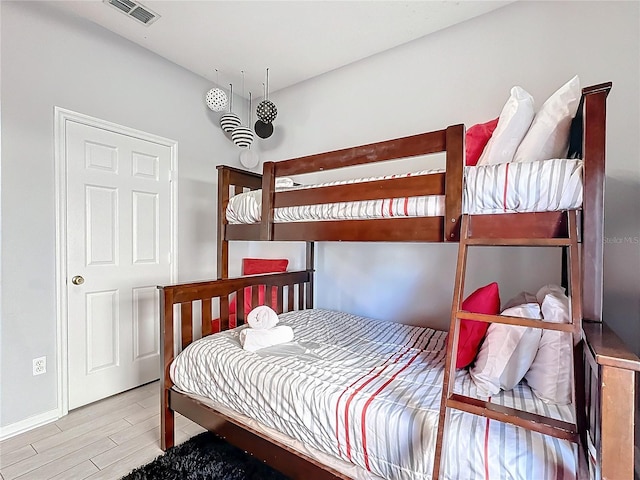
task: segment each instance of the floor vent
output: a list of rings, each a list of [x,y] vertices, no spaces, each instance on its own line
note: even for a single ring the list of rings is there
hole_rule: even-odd
[[[160,16],[138,2],[135,2],[131,0],[102,0],[107,4],[117,9],[128,16],[148,26],[149,25],[157,20]]]

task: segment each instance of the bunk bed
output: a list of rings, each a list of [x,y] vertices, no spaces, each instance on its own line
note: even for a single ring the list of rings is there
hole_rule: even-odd
[[[451,474],[456,462],[446,458],[452,452],[442,450],[445,440],[448,451],[467,434],[468,422],[483,416],[506,424],[510,432],[531,431],[552,443],[538,454],[546,457],[549,448],[564,451],[554,467],[567,478],[588,478],[633,478],[634,377],[640,369],[640,361],[602,321],[603,261],[603,215],[606,103],[611,83],[585,88],[576,121],[582,129],[583,194],[581,205],[550,211],[476,215],[465,205],[464,126],[457,125],[433,132],[279,162],[265,162],[262,175],[226,166],[218,166],[218,280],[160,287],[164,371],[161,390],[161,445],[164,450],[174,445],[174,412],[182,414],[256,456],[292,478],[428,478],[427,469],[436,478]],[[313,310],[314,243],[318,241],[460,242],[450,334],[395,325],[397,337],[423,339],[415,343],[416,358],[426,356],[439,361],[440,372],[429,380],[419,375],[411,381],[418,391],[423,383],[444,382],[438,393],[419,391],[429,397],[437,419],[437,440],[408,455],[418,458],[431,449],[420,468],[421,474],[403,472],[401,463],[374,476],[365,449],[364,468],[356,468],[329,447],[329,454],[308,444],[308,438],[272,428],[240,410],[257,400],[238,395],[235,407],[177,388],[173,381],[179,352],[200,350],[202,336],[210,345],[206,363],[216,367],[216,376],[229,377],[232,393],[252,390],[239,380],[236,365],[253,362],[252,375],[260,375],[259,360],[243,358],[236,331],[229,329],[229,300],[235,295],[237,323],[241,326],[245,318],[245,295],[249,295],[252,306],[259,305],[258,286],[266,286],[277,298],[274,308],[286,318],[301,322],[297,332],[303,340],[330,337],[337,324],[350,349],[366,338],[366,349],[378,341],[365,332],[378,330],[359,317],[343,315],[325,331],[321,327],[328,312]],[[502,398],[502,406],[476,399],[470,382],[459,384],[453,362],[457,350],[459,319],[470,315],[460,310],[467,247],[479,245],[547,245],[563,247],[563,282],[571,287],[572,323],[567,326],[543,327],[573,332],[578,341],[574,349],[574,416],[559,411],[551,421],[544,405],[533,408],[548,415],[524,413],[508,406],[509,398]],[[443,172],[372,179],[357,183],[337,182],[313,187],[276,188],[279,178],[440,152],[446,155],[446,167]],[[228,278],[229,242],[235,240],[306,241],[306,270]],[[329,218],[283,222],[279,213],[298,206],[314,208],[326,204],[379,201],[383,207],[378,218]],[[429,216],[385,215],[385,200],[427,196],[439,196],[439,210]],[[232,198],[247,193],[260,200],[253,223],[230,223],[225,213]],[[476,314],[473,320],[533,326],[530,320]],[[403,444],[397,453],[417,448],[410,442],[370,435],[369,443]],[[451,421],[462,434],[452,442],[445,438]],[[191,360],[181,360],[188,373],[201,368]],[[322,430],[322,424],[307,419],[307,430]],[[232,350],[219,358],[214,356],[225,345]],[[412,370],[397,357],[389,363]],[[277,382],[294,381],[297,374],[292,373]],[[580,455],[573,455],[572,442],[581,446]],[[281,417],[291,416],[291,410],[278,412]],[[350,325],[358,335],[347,336]],[[301,385],[287,384],[290,392]],[[453,409],[468,413],[452,416]],[[318,389],[327,389],[326,377]],[[338,435],[338,443],[346,441]]]

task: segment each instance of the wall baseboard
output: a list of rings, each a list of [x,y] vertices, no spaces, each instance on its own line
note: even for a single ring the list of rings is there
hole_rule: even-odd
[[[59,419],[60,415],[59,409],[55,409],[50,411],[30,417],[20,421],[0,428],[0,442],[9,438],[41,426]]]

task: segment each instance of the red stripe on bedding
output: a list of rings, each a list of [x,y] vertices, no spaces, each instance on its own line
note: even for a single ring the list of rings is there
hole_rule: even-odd
[[[365,387],[370,383],[380,376],[389,366],[387,363],[380,371],[370,378],[353,392],[346,402],[344,410],[345,424],[345,432],[346,454],[348,459],[351,460],[351,448],[349,430],[349,417],[348,413],[349,407],[352,401],[357,394]],[[396,361],[392,363],[398,363]]]
[[[407,216],[408,216],[408,201],[409,201],[408,197],[405,197],[404,202],[404,215]]]
[[[351,461],[351,449],[349,429],[349,408],[352,401],[357,394],[365,387],[381,375],[390,364],[398,363],[411,349],[415,347],[416,342],[419,341],[420,335],[418,338],[413,340],[411,344],[403,347],[404,351],[399,352],[395,352],[382,364],[383,368],[356,389],[348,398],[344,408],[345,449],[347,458]],[[366,374],[360,377],[342,392],[336,403],[336,436],[338,443],[338,450],[341,455],[339,435],[339,426],[338,422],[339,418],[339,406],[342,396],[352,387],[357,383],[373,373],[374,370],[380,366],[375,366]]]
[[[484,456],[485,476],[485,480],[489,480],[489,475],[488,452],[489,431],[490,427],[490,420],[488,417],[486,420],[485,434],[484,449]],[[487,402],[491,402],[491,397],[489,397]]]
[[[389,216],[392,217],[393,217],[393,199],[389,199]]]
[[[336,405],[336,422],[335,426],[336,430],[336,438],[338,443],[337,445],[338,449],[338,453],[340,456],[342,455],[341,450],[341,446],[339,438],[339,405],[342,398],[345,393],[357,383],[361,380],[369,375],[376,369],[375,365],[370,371],[360,377],[356,380],[343,391],[338,398]],[[388,359],[385,363],[391,360],[393,356]]]
[[[505,213],[507,210],[507,197],[508,183],[508,179],[509,163],[506,163],[505,176],[504,186],[503,199],[503,207]]]
[[[336,405],[336,420],[335,429],[338,451],[338,453],[341,457],[341,447],[339,435],[339,419],[340,403],[342,398],[353,386],[373,373],[378,366],[377,364],[376,366],[372,367],[370,371],[356,379],[352,384],[345,388],[338,398]],[[347,444],[349,439],[348,430],[348,416],[346,408],[345,410],[345,427],[347,434]],[[382,365],[388,365],[393,359],[397,354],[395,351],[391,356],[384,361]],[[351,448],[348,446],[349,450]]]
[[[361,428],[363,447],[365,466],[367,470],[371,471],[369,463],[369,458],[367,448],[366,429],[365,427],[366,413],[369,406],[377,395],[392,382],[395,378],[415,361],[422,352],[419,351],[399,370],[376,391],[370,397],[365,403],[362,411],[361,420]]]

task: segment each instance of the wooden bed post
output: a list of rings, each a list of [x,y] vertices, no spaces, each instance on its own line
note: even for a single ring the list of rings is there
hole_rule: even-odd
[[[584,344],[585,356],[585,366],[596,383],[595,388],[587,389],[588,405],[586,411],[592,439],[596,450],[596,468],[599,474],[595,476],[604,480],[632,479],[634,474],[634,419],[635,377],[640,371],[640,359],[627,348],[623,342],[605,323],[587,322],[582,325],[586,340]]]
[[[262,212],[261,216],[262,220],[260,230],[260,240],[273,240],[273,220],[274,216],[273,199],[273,195],[275,188],[275,166],[274,162],[265,162],[263,166],[262,189]]]
[[[218,176],[218,213],[221,217],[217,223],[217,279],[228,278],[228,251],[229,247],[225,233],[227,222],[225,213],[229,200],[229,170],[221,166],[217,166]]]
[[[170,375],[170,366],[174,356],[174,336],[173,313],[173,293],[165,291],[162,287],[159,287],[160,293],[160,315],[162,351],[161,359],[163,380],[161,386],[161,449],[165,451],[174,445],[174,426],[175,420],[174,411],[170,408],[169,399],[169,392],[173,384]]]
[[[233,227],[238,227],[238,225],[229,224],[226,215],[227,206],[231,197],[247,190],[253,190],[260,189],[262,185],[262,175],[257,173],[239,169],[225,165],[220,165],[217,167],[218,173],[218,196],[219,216],[217,228],[217,271],[218,279],[228,278],[229,260],[229,239],[234,240],[240,239],[233,232]]]
[[[577,112],[575,120],[582,120],[583,179],[584,183],[582,221],[582,285],[583,319],[602,323],[603,272],[604,214],[604,203],[606,120],[606,98],[613,84],[609,83],[583,88],[581,105],[582,111]],[[583,347],[577,345],[574,350],[574,390],[576,394],[576,420],[585,454],[589,442],[587,438],[591,424],[587,405],[600,402],[600,394],[593,398],[590,391],[584,391],[587,384],[585,375],[593,369],[600,370],[595,361],[588,365],[588,359],[583,356]],[[563,248],[563,286],[567,288],[566,262],[567,252]],[[595,371],[596,377],[602,381],[601,372]],[[592,426],[600,431],[600,426]],[[599,443],[599,439],[594,439],[595,443]]]
[[[613,83],[609,82],[583,89],[584,102],[583,121],[583,139],[584,183],[582,228],[587,234],[582,237],[583,306],[585,345],[585,362],[582,367],[588,369],[598,383],[595,390],[585,392],[589,408],[583,403],[578,405],[578,419],[591,428],[592,438],[596,449],[596,478],[611,479],[634,478],[634,421],[635,377],[640,369],[640,359],[626,348],[624,344],[603,321],[604,192],[605,184],[606,122],[606,100]],[[593,409],[597,412],[595,418],[588,413]],[[581,440],[587,442],[586,431]],[[585,375],[583,370],[577,373]]]
[[[606,131],[606,100],[613,83],[609,82],[583,89],[584,100],[583,147],[584,174],[583,215],[582,228],[589,235],[583,235],[582,244],[583,276],[583,314],[585,319],[598,322],[602,322],[603,276],[604,214],[605,159]]]
[[[305,306],[306,309],[312,309],[314,304],[314,281],[315,267],[314,242],[306,242],[306,270],[310,272],[310,279],[306,286],[306,292],[305,297],[306,301]]]
[[[460,235],[460,221],[462,213],[462,199],[464,164],[465,158],[464,154],[465,150],[465,129],[464,125],[449,126],[446,130],[446,161],[445,200],[444,231],[444,241],[450,241],[455,242],[459,241]]]

